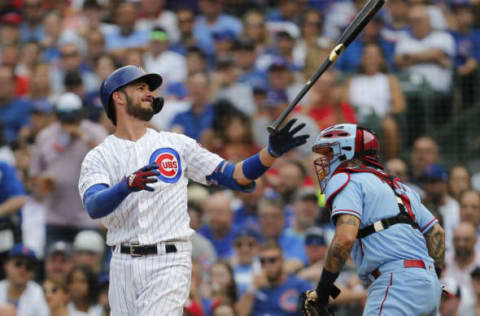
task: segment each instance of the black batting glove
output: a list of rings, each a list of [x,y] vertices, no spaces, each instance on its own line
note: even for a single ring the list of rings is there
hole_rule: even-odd
[[[153,191],[155,190],[152,187],[148,186],[149,183],[154,183],[158,181],[155,177],[158,175],[158,163],[152,163],[138,170],[123,179],[126,184],[130,192],[137,192],[142,190]]]
[[[295,136],[299,131],[304,128],[306,124],[302,123],[298,125],[292,129],[292,127],[298,119],[290,119],[285,126],[278,131],[273,133],[269,135],[268,151],[272,157],[279,157],[285,153],[296,147],[300,146],[306,143],[310,135],[303,135]]]

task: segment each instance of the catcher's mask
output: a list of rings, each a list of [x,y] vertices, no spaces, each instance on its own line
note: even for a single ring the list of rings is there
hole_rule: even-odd
[[[318,158],[314,160],[314,168],[318,178],[321,191],[324,192],[327,183],[333,174],[340,166],[344,166],[349,161],[354,158],[358,158],[367,164],[379,168],[383,168],[379,161],[378,152],[379,154],[379,144],[378,140],[373,132],[365,128],[359,127],[355,124],[336,124],[321,131],[314,144],[312,151],[318,154]]]

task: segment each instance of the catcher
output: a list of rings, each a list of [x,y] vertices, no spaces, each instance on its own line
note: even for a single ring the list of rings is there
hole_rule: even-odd
[[[340,292],[334,284],[345,262],[351,254],[361,279],[367,287],[367,300],[363,315],[436,315],[439,305],[442,291],[438,278],[444,265],[445,241],[444,231],[432,214],[423,206],[418,195],[407,186],[382,171],[383,167],[379,161],[379,143],[373,132],[353,124],[340,124],[329,127],[322,131],[316,140],[312,150],[318,155],[314,162],[314,167],[318,177],[321,189],[325,194],[332,221],[336,227],[335,235],[329,248],[327,257],[321,277],[316,289],[308,291],[300,296],[301,304],[306,315],[333,315],[328,308],[329,297],[336,297]]]

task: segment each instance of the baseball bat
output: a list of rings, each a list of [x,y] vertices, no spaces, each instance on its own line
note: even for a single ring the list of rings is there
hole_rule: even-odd
[[[344,31],[327,58],[323,62],[319,68],[310,79],[306,83],[300,92],[295,97],[288,107],[267,129],[269,133],[277,132],[278,128],[302,98],[306,94],[319,78],[337,59],[362,30],[365,26],[373,17],[378,10],[382,7],[386,0],[369,0]]]

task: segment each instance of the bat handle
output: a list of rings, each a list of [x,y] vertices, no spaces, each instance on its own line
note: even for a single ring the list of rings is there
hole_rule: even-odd
[[[267,132],[268,130],[269,134],[273,134],[277,132],[278,132],[278,130],[276,126],[275,128],[275,124],[273,124],[267,127]]]

